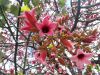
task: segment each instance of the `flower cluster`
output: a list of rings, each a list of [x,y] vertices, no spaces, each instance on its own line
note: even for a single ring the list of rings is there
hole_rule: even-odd
[[[21,30],[28,31],[28,32],[32,32],[35,34],[33,35],[31,40],[33,43],[37,43],[38,47],[32,46],[37,50],[34,53],[35,61],[38,63],[46,65],[51,71],[51,64],[55,65],[55,68],[61,68],[56,66],[58,64],[65,66],[66,65],[72,64],[76,65],[79,69],[83,69],[84,68],[84,64],[91,64],[91,61],[89,60],[93,55],[93,54],[90,49],[89,44],[96,40],[97,34],[96,30],[95,30],[89,34],[87,34],[91,32],[85,33],[84,31],[80,33],[76,31],[77,32],[70,32],[70,28],[67,28],[69,27],[65,25],[65,22],[67,22],[69,18],[68,14],[63,16],[63,17],[54,21],[51,18],[51,16],[47,15],[43,17],[42,16],[42,20],[38,18],[37,20],[37,16],[35,12],[35,9],[32,9],[32,10],[24,12],[21,17],[22,17],[25,19],[23,20],[25,25],[23,26],[22,26]],[[66,51],[70,53],[71,55],[71,57],[69,57],[68,56],[66,52]],[[69,59],[65,59],[67,58],[70,58],[71,63],[70,61],[69,63]],[[90,50],[87,50],[88,49]]]

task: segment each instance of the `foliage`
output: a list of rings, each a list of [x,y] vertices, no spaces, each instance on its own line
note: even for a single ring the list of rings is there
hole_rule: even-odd
[[[1,6],[5,9],[3,10],[7,10],[9,7],[9,5],[11,1],[7,0],[0,0],[0,6]]]

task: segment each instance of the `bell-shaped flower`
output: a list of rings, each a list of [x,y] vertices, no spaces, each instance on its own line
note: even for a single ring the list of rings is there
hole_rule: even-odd
[[[33,8],[31,11],[25,11],[22,16],[19,16],[24,18],[24,22],[25,26],[22,27],[21,30],[31,31],[32,32],[37,31],[37,29],[36,25],[37,21],[35,11]]]
[[[41,22],[38,26],[40,36],[49,35],[47,36],[52,36],[54,32],[54,31],[56,28],[56,23],[52,22],[48,19],[50,19],[50,16],[47,16],[43,19],[42,24]]]
[[[83,69],[85,63],[86,64],[91,64],[91,61],[88,59],[91,58],[93,55],[93,53],[86,53],[79,49],[77,50],[77,54],[71,57],[71,60],[76,63],[76,64],[79,69]]]

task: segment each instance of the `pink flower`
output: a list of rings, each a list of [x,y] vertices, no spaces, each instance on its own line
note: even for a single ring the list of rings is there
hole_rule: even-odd
[[[8,71],[10,71],[10,75],[14,75],[14,68],[12,68]]]
[[[47,71],[45,75],[50,75],[50,72]]]
[[[51,53],[51,58],[55,58],[56,56],[56,54],[55,53]]]
[[[61,69],[60,67],[58,70],[59,73],[62,73],[63,71],[62,67]]]
[[[50,16],[47,16],[43,19],[42,24],[41,22],[38,26],[39,31],[40,30],[39,34],[41,35],[39,36],[44,36],[45,34],[51,36],[52,36],[56,27],[56,23],[52,22],[48,19],[50,19]]]
[[[75,62],[76,62],[76,64],[79,69],[83,69],[84,62],[86,64],[91,64],[90,60],[88,59],[91,58],[93,55],[93,53],[86,53],[79,49],[77,50],[77,54],[72,57],[71,58],[72,61]]]
[[[40,63],[45,64],[46,62],[47,51],[39,51],[41,52],[36,52],[35,55],[35,59],[37,59]]]
[[[37,29],[36,25],[37,21],[35,13],[35,10],[33,9],[30,11],[28,11],[24,12],[22,16],[19,16],[24,18],[25,27],[24,25],[21,29],[21,30],[32,31],[32,32],[37,31]]]

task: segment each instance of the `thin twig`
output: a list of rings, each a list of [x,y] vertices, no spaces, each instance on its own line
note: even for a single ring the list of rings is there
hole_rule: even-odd
[[[1,12],[4,18],[4,19],[6,22],[8,26],[8,29],[11,34],[11,35],[15,41],[16,43],[16,40],[11,29],[9,24],[5,16],[5,14],[2,7],[0,5]]]
[[[81,8],[89,8],[100,5],[100,2],[92,5],[85,6],[81,6]]]
[[[24,68],[23,73],[24,75],[25,73],[26,70],[25,69],[26,63],[27,59],[26,61],[27,57],[27,49],[29,42],[29,38],[30,40],[31,33],[30,33],[27,40],[26,47],[25,55],[24,59],[24,63],[23,70]]]

